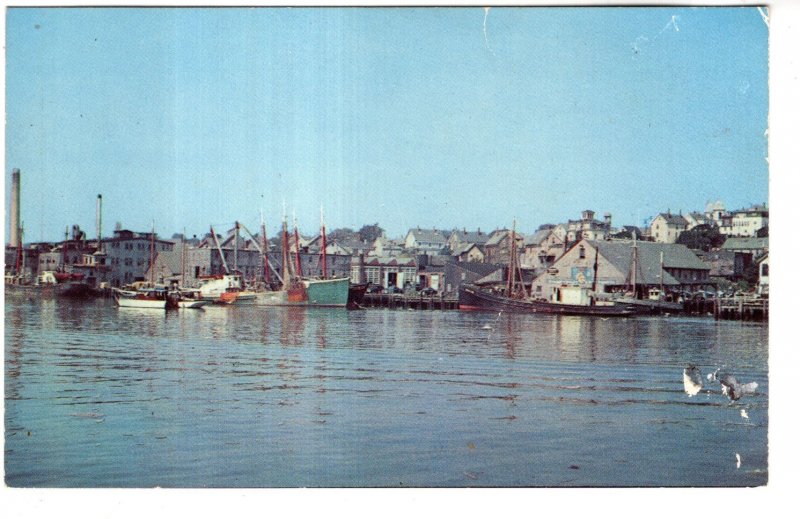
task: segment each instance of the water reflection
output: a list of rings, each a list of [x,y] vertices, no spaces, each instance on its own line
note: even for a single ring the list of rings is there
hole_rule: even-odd
[[[281,344],[285,346],[299,346],[303,345],[304,339],[304,327],[307,309],[302,307],[289,307],[280,312],[280,330],[279,335]]]
[[[148,312],[117,309],[106,300],[68,309],[58,301],[6,303],[6,467],[10,485],[253,486],[455,485],[557,485],[570,478],[580,485],[703,484],[701,478],[692,479],[699,458],[726,484],[760,484],[767,476],[744,469],[766,471],[767,394],[767,327],[740,326],[695,319],[604,319],[558,316],[518,316],[458,312],[239,307],[211,307],[204,311]],[[685,397],[681,371],[689,361],[704,370],[724,363],[745,380],[759,382],[758,392],[733,405],[715,391]],[[744,459],[741,470],[723,465],[716,458],[735,449]],[[31,429],[32,437],[12,434]],[[660,438],[655,452],[652,437]]]

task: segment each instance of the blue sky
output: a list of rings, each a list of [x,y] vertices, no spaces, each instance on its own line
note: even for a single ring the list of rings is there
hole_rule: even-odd
[[[702,210],[707,201],[720,199],[731,209],[767,201],[768,30],[756,8],[492,8],[487,15],[481,7],[436,9],[8,9],[6,33],[6,194],[12,168],[22,169],[22,212],[26,241],[61,239],[66,226],[78,223],[93,237],[96,194],[104,196],[104,235],[119,221],[127,229],[148,230],[153,220],[160,235],[205,233],[211,223],[221,230],[239,219],[255,232],[262,207],[271,233],[277,229],[284,199],[290,214],[295,210],[302,231],[311,234],[318,226],[320,205],[324,205],[328,228],[380,223],[393,238],[412,226],[481,229],[509,226],[515,217],[522,232],[577,217],[583,209],[612,213],[614,224],[634,224],[661,211]]]

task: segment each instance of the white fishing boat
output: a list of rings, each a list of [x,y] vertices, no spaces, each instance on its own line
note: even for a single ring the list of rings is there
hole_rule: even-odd
[[[179,309],[198,309],[211,303],[208,301],[202,300],[186,299],[182,299],[177,302]]]
[[[198,291],[190,289],[180,289],[173,293],[175,294],[176,307],[179,309],[198,309],[212,303],[212,302],[201,298]]]
[[[114,289],[114,299],[118,307],[138,308],[163,309],[167,308],[167,302],[166,293],[160,291],[152,290],[132,291],[128,290]]]
[[[256,301],[256,293],[248,291],[242,289],[242,285],[241,276],[237,274],[219,274],[202,277],[200,279],[200,286],[197,290],[199,294],[199,298],[210,303],[235,304],[254,304]]]

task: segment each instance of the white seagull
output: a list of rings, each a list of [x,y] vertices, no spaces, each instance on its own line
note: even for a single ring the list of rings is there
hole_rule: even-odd
[[[703,385],[702,378],[698,369],[695,365],[689,364],[683,371],[683,376],[684,390],[690,397],[699,393]]]

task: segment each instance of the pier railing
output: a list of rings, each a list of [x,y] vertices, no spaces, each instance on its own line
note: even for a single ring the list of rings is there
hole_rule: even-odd
[[[714,319],[722,319],[756,321],[767,321],[769,313],[769,299],[754,295],[738,295],[729,297],[718,297],[711,299],[694,300],[688,301],[684,304],[684,313],[693,315],[710,316],[713,312]],[[364,295],[363,306],[370,308],[379,307],[398,309],[439,310],[457,310],[459,306],[457,296],[448,296],[438,295],[426,296],[419,294],[395,294],[379,293]]]
[[[716,319],[752,320],[761,321],[767,321],[769,312],[769,299],[755,295],[737,295],[728,297],[719,297],[714,299],[714,315]]]

